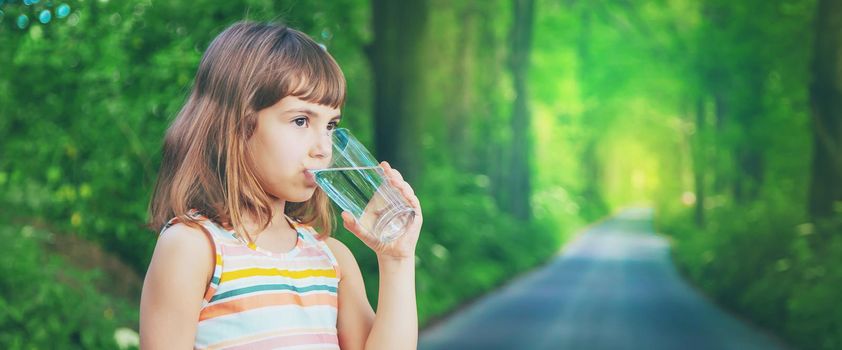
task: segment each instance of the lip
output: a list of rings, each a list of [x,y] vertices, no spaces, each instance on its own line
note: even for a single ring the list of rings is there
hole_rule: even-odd
[[[303,172],[305,177],[306,183],[311,186],[315,186],[316,184],[314,174],[310,172],[310,170],[305,169]]]

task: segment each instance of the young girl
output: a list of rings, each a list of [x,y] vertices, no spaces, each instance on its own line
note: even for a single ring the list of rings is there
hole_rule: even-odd
[[[242,22],[227,28],[210,44],[199,65],[191,94],[166,134],[160,173],[150,207],[151,225],[161,230],[144,283],[140,309],[140,332],[142,349],[230,348],[239,349],[295,348],[318,349],[415,349],[417,341],[417,315],[414,285],[414,253],[422,222],[420,204],[411,187],[386,163],[380,163],[391,183],[398,187],[417,215],[408,232],[388,245],[380,244],[359,227],[350,213],[342,212],[343,225],[375,251],[379,262],[380,280],[377,314],[369,305],[357,261],[347,247],[331,236],[333,218],[330,203],[307,170],[326,167],[331,157],[331,132],[338,125],[345,96],[345,78],[331,55],[303,33],[279,24]]]

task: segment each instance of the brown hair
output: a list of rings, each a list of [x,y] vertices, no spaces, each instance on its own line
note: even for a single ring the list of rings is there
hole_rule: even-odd
[[[345,102],[345,79],[337,63],[323,48],[302,32],[277,23],[238,22],[227,28],[213,40],[203,55],[188,99],[167,131],[162,151],[163,159],[153,195],[149,207],[149,226],[157,231],[173,216],[193,227],[198,225],[187,213],[193,208],[210,219],[250,241],[250,236],[243,226],[244,214],[248,214],[266,229],[272,219],[271,197],[263,190],[247,148],[247,142],[257,127],[257,112],[273,105],[286,96],[295,96],[307,101],[339,108]],[[322,238],[331,235],[334,217],[328,198],[318,187],[310,199],[301,203],[286,203],[285,213],[303,223],[320,229]]]

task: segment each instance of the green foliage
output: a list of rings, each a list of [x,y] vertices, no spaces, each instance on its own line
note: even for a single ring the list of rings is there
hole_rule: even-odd
[[[657,197],[661,230],[675,237],[674,258],[685,275],[723,305],[749,317],[753,322],[773,330],[798,347],[808,349],[834,349],[840,347],[842,315],[834,300],[841,296],[839,248],[840,217],[825,223],[806,223],[807,193],[811,167],[810,158],[812,140],[807,93],[815,1],[792,1],[772,7],[760,2],[731,2],[710,0],[698,3],[695,27],[690,27],[685,45],[695,51],[689,64],[680,69],[693,78],[685,89],[692,99],[681,113],[686,115],[676,128],[684,135],[675,144],[681,151],[662,158],[665,163],[673,163],[673,180],[660,189]],[[678,207],[679,197],[687,205],[699,208]]]
[[[53,230],[94,242],[143,276],[155,243],[155,234],[145,227],[146,209],[160,159],[159,152],[165,129],[184,101],[203,50],[218,32],[237,19],[281,19],[324,43],[346,74],[349,93],[342,123],[364,141],[372,140],[370,68],[364,52],[371,39],[369,1],[249,1],[135,2],[113,1],[71,2],[71,17],[45,25],[33,23],[22,31],[6,23],[0,29],[0,143],[0,206],[13,209],[0,227],[4,240],[17,243],[6,255],[0,272],[13,277],[2,279],[3,320],[2,344],[10,347],[111,348],[116,327],[136,328],[138,300],[128,300],[93,289],[95,283],[109,280],[108,274],[63,268],[73,262],[50,256],[35,239],[15,240],[22,226],[44,221]],[[500,210],[493,198],[495,174],[506,166],[498,163],[509,133],[506,125],[511,99],[505,59],[508,2],[498,1],[476,5],[460,2],[436,7],[428,34],[425,81],[413,82],[427,87],[419,107],[425,116],[423,147],[418,156],[428,167],[415,187],[425,208],[425,224],[418,250],[418,302],[422,324],[551,257],[569,231],[581,224],[578,218],[584,200],[576,175],[571,172],[548,171],[535,189],[538,218],[533,222],[516,222]],[[369,298],[377,302],[377,261],[369,249],[346,231],[336,235],[352,249],[364,274]],[[447,118],[450,127],[466,120],[464,149],[444,141],[447,129],[437,122]],[[471,27],[460,27],[456,16],[472,16]],[[454,75],[468,77],[460,87],[453,84]],[[21,294],[9,287],[21,285],[33,289]],[[569,153],[564,165],[576,164],[575,154]],[[456,109],[451,96],[465,93]],[[22,298],[41,294],[38,304]],[[465,150],[457,160],[453,150]]]
[[[797,346],[812,349],[838,348],[841,316],[832,298],[842,296],[839,280],[838,223],[805,223],[813,139],[808,92],[816,0],[795,0],[771,4],[763,1],[679,0],[624,2],[542,2],[536,35],[534,79],[538,109],[537,138],[550,148],[537,154],[550,165],[538,170],[540,180],[553,185],[561,183],[575,196],[586,195],[580,213],[585,215],[604,200],[610,209],[633,203],[655,203],[660,229],[674,237],[674,259],[685,274],[720,303],[749,317],[753,322],[775,330]],[[581,178],[577,181],[552,179],[551,173],[562,167]],[[566,159],[564,150],[576,156]]]
[[[628,203],[655,203],[661,230],[675,237],[674,259],[687,276],[719,301],[807,349],[842,348],[842,313],[835,300],[842,294],[842,226],[839,219],[804,224],[812,138],[808,91],[814,0],[795,0],[782,2],[706,0],[607,2],[537,0],[530,74],[531,137],[535,146],[531,169],[533,221],[516,221],[501,210],[512,137],[510,117],[514,96],[507,62],[512,9],[508,1],[431,1],[421,57],[423,74],[412,104],[419,116],[421,146],[415,160],[423,164],[415,189],[424,206],[425,223],[417,253],[418,307],[422,325],[551,257],[574,229]],[[12,348],[25,346],[109,347],[116,327],[134,327],[137,300],[126,301],[97,291],[92,285],[109,277],[74,269],[40,249],[48,234],[26,227],[40,221],[98,244],[143,275],[156,238],[143,224],[165,129],[183,102],[203,49],[222,28],[241,18],[285,20],[325,44],[346,73],[349,94],[343,123],[370,145],[373,138],[371,69],[365,54],[371,38],[369,1],[249,1],[137,2],[115,1],[70,2],[71,16],[43,25],[34,22],[22,31],[6,20],[0,27],[0,167],[0,205],[11,209],[0,233],[12,246],[2,262],[1,326],[0,343]],[[336,236],[352,249],[364,274],[370,300],[377,302],[377,259],[359,240],[341,230]]]
[[[19,227],[0,226],[0,240],[6,242],[4,254],[0,255],[0,308],[0,347],[7,349],[49,348],[54,349],[117,349],[114,334],[119,327],[136,327],[137,306],[101,293],[93,285],[104,277],[97,270],[85,271],[70,266],[62,259],[45,253],[41,246],[51,237],[51,233],[28,226]]]
[[[842,240],[837,234],[842,231],[842,216],[818,224],[806,223],[785,206],[771,206],[767,203],[755,203],[745,207],[721,209],[711,213],[708,227],[703,230],[693,227],[690,212],[673,211],[659,217],[659,230],[672,234],[674,245],[673,257],[686,276],[706,292],[728,307],[750,316],[753,321],[765,327],[771,328],[805,349],[837,349],[842,343],[842,311],[837,301],[842,292]]]
[[[94,2],[78,5],[67,22],[29,28],[27,32],[2,27],[0,45],[11,48],[0,59],[5,69],[0,73],[1,101],[0,137],[3,155],[0,159],[0,200],[16,208],[18,216],[43,218],[61,230],[77,232],[120,256],[140,273],[144,272],[154,244],[154,237],[144,226],[147,204],[159,162],[159,151],[165,129],[183,101],[203,50],[216,33],[248,12],[251,19],[271,19],[283,12],[301,29],[324,42],[348,71],[349,79],[363,80],[360,46],[351,46],[360,42],[360,7],[350,10],[355,1],[333,3],[330,13],[310,3],[292,7],[265,1],[252,3],[166,3]],[[346,110],[350,115],[361,114],[363,105],[353,90]],[[357,118],[350,125],[365,125],[365,119]],[[329,45],[334,41],[343,43],[335,48]],[[343,33],[342,40],[337,40],[334,33]]]
[[[791,294],[787,301],[789,315],[786,326],[786,331],[798,344],[806,344],[805,348],[828,349],[837,349],[842,347],[842,307],[837,303],[842,292],[842,244],[842,239],[839,235],[842,230],[842,216],[821,222],[814,226],[810,224],[802,224],[799,229],[800,234],[794,243],[792,256],[793,266],[788,276],[794,281]]]

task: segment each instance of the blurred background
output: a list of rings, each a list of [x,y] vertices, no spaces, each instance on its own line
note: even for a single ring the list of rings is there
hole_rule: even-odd
[[[722,306],[779,336],[796,349],[842,349],[842,131],[842,2],[833,0],[473,0],[197,1],[39,0],[0,0],[0,279],[0,348],[130,348],[137,341],[139,292],[157,235],[143,227],[165,130],[186,98],[202,52],[216,34],[238,19],[280,20],[311,35],[337,59],[349,82],[343,125],[406,175],[424,205],[425,223],[417,254],[417,290],[421,325],[426,326],[514,277],[548,261],[584,226],[629,205],[654,207],[657,232],[670,238],[674,262],[685,277]],[[378,293],[375,256],[348,232],[335,234],[352,249],[360,262],[373,306]]]

